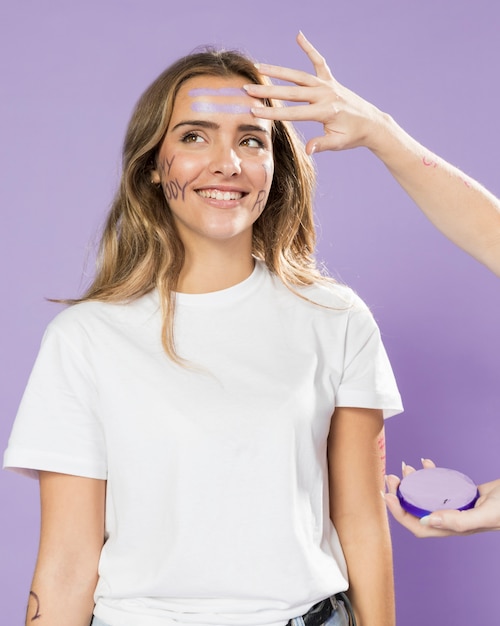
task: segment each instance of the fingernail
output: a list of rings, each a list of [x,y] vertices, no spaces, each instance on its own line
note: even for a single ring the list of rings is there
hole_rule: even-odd
[[[316,152],[317,146],[316,144],[313,144],[312,148],[311,146],[310,156],[311,156]]]
[[[438,527],[442,526],[442,522],[443,523],[441,518],[433,515],[428,515],[421,518],[420,521],[421,524],[427,526]]]
[[[406,468],[407,465],[406,464],[403,460],[401,464],[402,470],[402,472],[404,472]]]
[[[384,500],[385,502],[385,492],[381,490],[380,489],[380,494],[381,496]]]

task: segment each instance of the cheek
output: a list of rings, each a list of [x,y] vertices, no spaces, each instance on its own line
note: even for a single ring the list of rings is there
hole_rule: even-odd
[[[270,158],[262,164],[263,172],[264,170],[265,184],[269,190],[270,189],[274,173],[274,159]]]
[[[185,177],[183,173],[192,168],[192,164],[189,159],[185,157],[182,153],[177,152],[174,150],[165,150],[160,156],[160,170],[164,181],[174,178],[179,178],[179,176]]]
[[[173,184],[179,187],[183,188],[191,181],[195,179],[199,172],[204,167],[198,155],[187,155],[180,152],[166,150],[163,154],[160,155],[159,163],[161,175],[161,179],[164,190]]]
[[[271,158],[257,162],[254,161],[247,163],[247,173],[252,177],[254,184],[267,192],[271,187],[274,169],[274,160]]]

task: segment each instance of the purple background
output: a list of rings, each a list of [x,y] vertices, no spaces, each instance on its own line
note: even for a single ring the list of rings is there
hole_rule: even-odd
[[[81,292],[93,270],[94,241],[118,180],[120,144],[133,105],[144,88],[167,64],[201,44],[214,43],[244,49],[263,61],[310,69],[293,39],[300,27],[325,56],[339,80],[388,112],[423,143],[474,176],[499,196],[500,84],[498,80],[500,6],[493,0],[424,0],[417,2],[397,0],[311,0],[291,3],[254,0],[250,3],[153,0],[89,0],[75,4],[62,0],[3,0],[0,8],[1,124],[1,257],[3,305],[1,311],[1,399],[0,444],[3,449],[44,328],[59,307],[45,302],[44,297],[71,297]],[[355,288],[371,307],[381,327],[405,401],[406,413],[388,422],[388,471],[399,474],[400,460],[417,465],[422,455],[469,474],[477,483],[499,477],[500,394],[498,390],[500,297],[498,279],[435,231],[372,154],[363,150],[317,155],[320,185],[316,203],[320,229],[320,255],[334,274]],[[420,541],[393,523],[398,617],[402,625],[498,623],[499,535],[492,533],[462,538]],[[36,550],[38,526],[37,482],[1,471],[0,548],[1,623],[22,624]]]

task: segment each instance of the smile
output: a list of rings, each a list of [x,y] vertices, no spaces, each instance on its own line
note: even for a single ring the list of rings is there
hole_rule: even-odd
[[[243,197],[244,194],[242,192],[232,191],[224,191],[216,189],[203,189],[197,191],[198,195],[204,198],[227,201],[232,200],[238,200]]]

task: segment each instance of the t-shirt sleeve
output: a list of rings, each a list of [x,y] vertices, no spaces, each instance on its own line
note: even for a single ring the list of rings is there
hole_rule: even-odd
[[[380,331],[369,309],[361,299],[355,296],[353,305],[350,309],[346,331],[344,351],[344,368],[340,384],[337,390],[336,406],[382,409],[386,419],[403,411],[403,405],[391,365],[381,338]]]
[[[107,474],[106,454],[102,428],[96,412],[97,394],[91,367],[78,347],[82,340],[72,343],[65,332],[59,326],[56,318],[49,326],[45,334],[18,411],[4,457],[4,467],[35,478],[40,470],[57,472],[92,478],[105,479]]]

